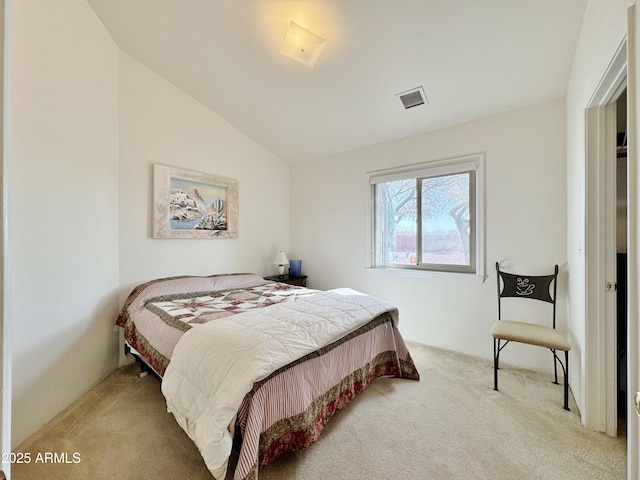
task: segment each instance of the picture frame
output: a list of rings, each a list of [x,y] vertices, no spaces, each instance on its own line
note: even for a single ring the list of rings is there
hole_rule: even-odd
[[[153,238],[186,238],[231,239],[238,238],[238,206],[239,188],[237,180],[225,177],[155,164],[153,168],[154,187],[153,192],[154,199],[153,212]]]

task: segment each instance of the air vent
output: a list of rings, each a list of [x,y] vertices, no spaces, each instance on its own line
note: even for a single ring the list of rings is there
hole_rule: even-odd
[[[411,90],[397,94],[396,96],[398,97],[405,109],[407,109],[421,105],[426,104],[426,97],[423,89],[421,86]]]

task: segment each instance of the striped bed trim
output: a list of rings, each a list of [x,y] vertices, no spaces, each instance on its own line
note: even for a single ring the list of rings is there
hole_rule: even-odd
[[[304,449],[316,441],[329,419],[361,392],[376,378],[387,375],[419,381],[419,375],[403,340],[396,328],[391,315],[384,314],[347,337],[281,369],[255,385],[253,390],[245,397],[238,414],[238,425],[243,438],[233,480],[257,480],[258,471],[273,461],[284,452]]]

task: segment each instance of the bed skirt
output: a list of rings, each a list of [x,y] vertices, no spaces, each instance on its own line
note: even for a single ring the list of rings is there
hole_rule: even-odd
[[[347,405],[375,379],[382,376],[391,376],[408,379],[419,380],[419,375],[407,348],[393,321],[392,315],[386,313],[344,338],[277,371],[259,383],[246,395],[239,410],[237,423],[240,429],[242,441],[233,480],[257,480],[259,471],[285,452],[302,450],[316,441],[329,419],[339,410]]]

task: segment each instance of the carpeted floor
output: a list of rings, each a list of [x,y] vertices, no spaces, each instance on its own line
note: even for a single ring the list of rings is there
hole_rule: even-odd
[[[582,428],[573,401],[571,413],[562,409],[562,387],[552,384],[547,376],[539,373],[505,367],[500,372],[500,393],[492,390],[492,363],[488,361],[414,343],[408,343],[421,376],[420,382],[388,378],[377,379],[347,407],[332,418],[318,441],[308,449],[295,454],[287,454],[260,472],[260,480],[371,479],[497,479],[620,480],[626,478],[626,440],[614,438]],[[195,446],[166,411],[158,380],[152,377],[138,378],[135,364],[118,370],[17,448],[15,452],[30,453],[31,463],[13,465],[13,480],[136,479],[212,479]],[[44,462],[46,453],[58,454],[57,460],[65,459],[67,463]],[[226,480],[232,478],[233,461]]]

